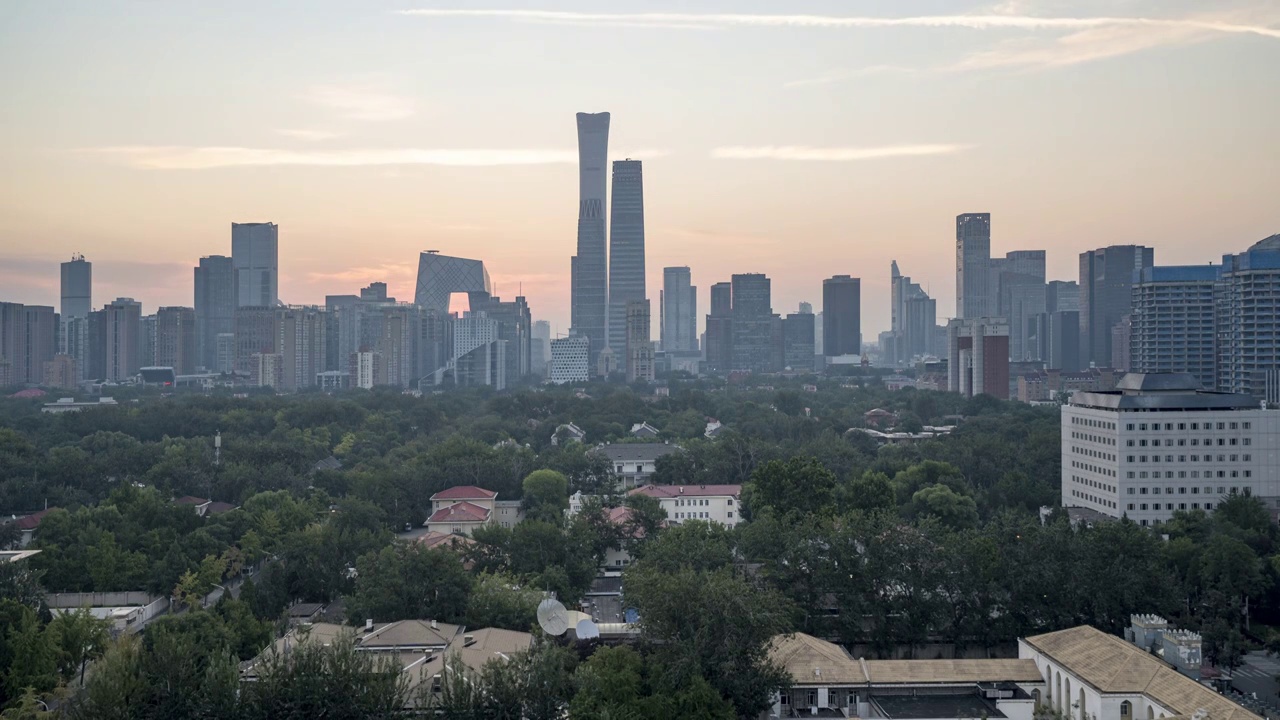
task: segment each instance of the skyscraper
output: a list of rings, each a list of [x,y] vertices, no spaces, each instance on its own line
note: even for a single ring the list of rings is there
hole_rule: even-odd
[[[550,340],[550,346],[551,358],[549,376],[552,383],[561,384],[572,382],[586,382],[589,378],[588,362],[589,342],[585,336],[571,336]]]
[[[837,275],[823,281],[823,340],[824,354],[829,357],[861,354],[860,309],[860,279],[845,275]]]
[[[978,318],[960,319],[952,319],[948,326],[949,351],[948,374],[948,390],[970,397],[982,394],[988,394],[1001,399],[1009,399],[1009,366],[1008,325],[1002,318]]]
[[[1075,281],[1063,281],[1055,280],[1047,282],[1046,301],[1046,311],[1050,313],[1064,311],[1079,311],[1079,284]]]
[[[258,355],[278,354],[280,330],[280,311],[277,307],[254,306],[242,306],[235,309],[234,325],[235,370],[246,375],[251,372],[254,365],[253,356]]]
[[[154,360],[155,366],[172,367],[176,375],[189,375],[194,373],[197,364],[196,355],[197,338],[195,325],[196,317],[194,309],[186,307],[171,306],[158,308]]]
[[[0,380],[0,387],[25,383],[26,327],[25,306],[19,303],[0,302]]]
[[[689,266],[664,268],[664,285],[661,296],[661,326],[660,330],[661,348],[664,352],[685,351],[697,350],[697,332],[696,287],[691,285],[691,275]]]
[[[1246,393],[1265,400],[1272,406],[1280,404],[1280,296],[1276,290],[1280,285],[1280,233],[1255,243],[1240,254],[1224,255],[1219,278],[1215,287],[1215,317],[1217,328],[1217,390],[1225,392]]]
[[[538,320],[533,323],[532,334],[530,368],[532,373],[539,378],[546,378],[551,357],[550,352],[551,330],[550,322],[545,320]]]
[[[1203,389],[1212,390],[1217,385],[1215,348],[1216,332],[1214,294],[1219,268],[1211,265],[1191,266],[1155,266],[1141,269],[1134,287],[1130,337],[1129,370],[1142,373],[1184,372],[1193,375]]]
[[[989,213],[966,213],[956,217],[956,318],[982,317],[995,311],[990,306],[990,261],[991,229]]]
[[[607,343],[608,284],[606,254],[606,184],[607,150],[610,115],[606,113],[578,113],[576,117],[578,131],[580,194],[576,255],[571,260],[571,332],[587,337],[589,342],[589,366],[595,369],[600,351]]]
[[[783,321],[783,365],[791,370],[808,372],[813,370],[815,361],[814,341],[815,337],[815,316],[810,312],[798,312],[787,316]]]
[[[1107,247],[1080,253],[1079,304],[1081,366],[1113,367],[1113,330],[1123,317],[1130,313],[1132,302],[1132,290],[1135,273],[1154,264],[1154,249],[1142,246],[1127,245]]]
[[[720,372],[727,372],[732,369],[733,360],[732,325],[732,285],[728,282],[712,284],[710,291],[710,311],[706,318],[706,341],[704,350],[708,369]]]
[[[647,300],[645,281],[645,243],[642,165],[640,161],[628,159],[614,162],[610,210],[609,253],[608,257],[609,271],[608,289],[609,297],[608,339],[615,353],[623,352],[628,339],[627,307],[631,302]]]
[[[317,382],[317,375],[325,369],[327,361],[327,350],[326,343],[327,325],[325,313],[317,307],[290,307],[280,312],[278,349],[281,360],[280,384],[275,387],[286,392],[295,392],[301,389],[314,386]]]
[[[626,307],[626,330],[625,345],[627,382],[652,382],[655,378],[655,370],[653,346],[651,335],[650,303],[646,300],[631,300]]]
[[[87,317],[92,310],[92,264],[84,259],[83,255],[77,254],[69,261],[61,264],[61,294],[60,315],[62,319]]]
[[[525,297],[519,295],[512,301],[504,301],[487,293],[476,292],[469,294],[469,305],[471,313],[482,312],[490,318],[498,322],[498,340],[506,341],[505,356],[506,367],[505,372],[506,383],[511,384],[524,380],[532,371],[532,354],[533,350],[531,313]]]
[[[732,293],[732,369],[753,372],[770,372],[779,369],[775,365],[773,315],[771,307],[771,280],[763,274],[733,274],[731,283]],[[717,303],[713,287],[713,313]]]
[[[433,249],[420,254],[419,266],[416,285],[415,304],[424,309],[433,311],[442,316],[448,313],[451,296],[455,293],[485,292],[492,293],[492,285],[483,261],[443,255]]]
[[[196,347],[197,363],[209,370],[217,369],[217,336],[234,332],[234,316],[237,300],[234,269],[232,258],[214,255],[200,258],[198,266],[194,270],[194,308],[196,327]]]
[[[136,376],[141,365],[139,355],[143,344],[140,339],[142,330],[141,313],[141,304],[130,298],[119,298],[105,306],[102,310],[91,313],[90,332],[92,347],[90,354],[95,372],[90,372],[88,377],[117,382],[125,381]]]
[[[278,281],[278,226],[272,222],[262,223],[232,223],[232,261],[235,274],[236,307],[250,306],[273,307],[279,304]]]

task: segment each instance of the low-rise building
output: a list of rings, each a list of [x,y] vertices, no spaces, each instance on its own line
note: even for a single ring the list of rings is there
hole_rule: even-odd
[[[864,413],[864,423],[866,427],[879,429],[894,427],[898,421],[898,416],[894,413],[885,410],[881,408],[875,408]]]
[[[656,463],[659,458],[679,451],[680,447],[664,443],[612,443],[595,448],[591,452],[607,459],[621,489],[629,489],[647,484],[656,472]]]
[[[456,486],[434,494],[431,498],[433,511],[425,524],[429,531],[447,534],[470,536],[475,528],[495,522],[503,527],[512,527],[523,519],[523,512],[520,501],[498,501],[496,492],[474,486]]]
[[[551,439],[551,444],[557,446],[562,444],[566,445],[573,442],[583,442],[586,436],[585,432],[573,423],[567,423],[558,426],[555,431]]]
[[[86,409],[109,407],[115,407],[119,404],[111,397],[101,397],[96,401],[77,402],[74,398],[61,398],[54,403],[47,403],[40,410],[45,413],[54,413],[79,412]]]
[[[640,494],[655,498],[666,512],[668,522],[678,524],[688,520],[702,520],[732,527],[740,521],[740,503],[741,485],[650,485],[632,489],[628,494]]]
[[[47,508],[43,510],[19,517],[13,519],[19,531],[19,539],[17,545],[19,549],[27,547],[33,541],[39,526],[44,517],[57,508]]]
[[[1073,394],[1078,391],[1091,392],[1106,391],[1115,389],[1117,377],[1116,372],[1109,368],[1091,368],[1077,372],[1070,372],[1054,369],[1040,370],[1018,376],[1016,397],[1019,401],[1028,403],[1052,401],[1057,400],[1060,393]]]
[[[633,424],[630,430],[630,435],[635,438],[648,439],[657,438],[661,434],[659,430],[646,422],[642,422]]]

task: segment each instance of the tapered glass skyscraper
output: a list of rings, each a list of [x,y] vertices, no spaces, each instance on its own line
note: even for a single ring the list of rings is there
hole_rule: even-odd
[[[606,327],[607,323],[608,287],[606,252],[607,145],[610,115],[605,113],[577,113],[579,156],[580,196],[576,254],[571,261],[571,330],[576,334],[587,337],[589,342],[589,367],[596,368],[599,353],[607,343]]]
[[[627,346],[628,336],[627,307],[630,302],[646,301],[645,272],[645,238],[642,169],[640,161],[627,159],[613,163],[609,249],[609,300],[608,341],[615,354]]]

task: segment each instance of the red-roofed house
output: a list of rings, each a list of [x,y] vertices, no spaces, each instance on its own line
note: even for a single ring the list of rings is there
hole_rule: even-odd
[[[432,495],[432,513],[425,526],[430,530],[469,536],[474,528],[492,522],[508,528],[524,518],[520,501],[498,501],[496,492],[474,486],[455,486]]]
[[[33,541],[35,533],[43,518],[49,513],[58,508],[49,508],[35,513],[18,518],[15,522],[20,532],[20,537],[18,543],[18,549],[26,547]]]
[[[685,520],[695,519],[718,523],[731,527],[740,521],[740,501],[741,485],[654,485],[650,484],[633,490],[627,494],[641,494],[658,499],[661,507],[666,510],[668,522],[679,524]]]

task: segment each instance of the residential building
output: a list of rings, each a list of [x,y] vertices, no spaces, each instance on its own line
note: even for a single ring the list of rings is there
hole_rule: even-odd
[[[948,326],[949,361],[948,366],[948,390],[972,397],[984,393],[1002,399],[1009,399],[1009,331],[1007,322],[1001,318],[953,319]]]
[[[73,389],[78,386],[79,374],[74,357],[64,354],[55,354],[51,360],[45,363],[44,374],[44,384],[49,387],[60,389]]]
[[[1069,720],[1132,720],[1166,718],[1196,718],[1220,720],[1262,720],[1258,716],[1207,686],[1183,674],[1150,652],[1088,625],[1024,638],[1018,641],[1018,658],[1034,662],[1043,683],[1044,691],[1037,699],[1042,709]]]
[[[665,352],[675,352],[694,351],[698,350],[697,331],[697,288],[691,284],[691,272],[688,266],[663,268],[664,284],[660,299],[660,347]]]
[[[416,285],[415,304],[424,309],[433,311],[442,316],[450,312],[450,300],[453,294],[478,292],[491,293],[493,288],[483,261],[442,255],[437,250],[430,250],[420,254]]]
[[[194,308],[196,319],[197,346],[196,351],[199,365],[210,370],[228,372],[231,367],[221,367],[218,362],[217,339],[220,334],[233,334],[235,325],[235,310],[237,306],[236,275],[232,258],[216,255],[200,258],[198,266],[194,270]]]
[[[1133,289],[1130,347],[1130,371],[1145,373],[1187,372],[1196,377],[1203,389],[1215,389],[1217,380],[1215,350],[1216,330],[1214,294],[1220,268],[1210,265],[1195,266],[1158,266],[1143,268],[1139,273]]]
[[[1143,246],[1126,245],[1108,247],[1081,253],[1079,259],[1078,307],[1081,338],[1080,347],[1082,366],[1113,367],[1113,329],[1131,310],[1133,281],[1136,273],[1154,264],[1154,250]]]
[[[158,319],[156,314],[141,315],[138,336],[138,347],[136,355],[140,367],[155,367],[156,344],[158,329]]]
[[[282,353],[253,353],[249,356],[248,363],[249,385],[256,387],[269,387],[279,390],[283,390],[283,369],[284,365]]]
[[[666,512],[668,523],[680,524],[684,521],[696,519],[732,527],[740,521],[740,503],[741,485],[650,485],[633,488],[628,495],[639,494],[655,498]]]
[[[1132,345],[1132,319],[1131,315],[1125,315],[1112,327],[1111,332],[1112,341],[1111,346],[1111,366],[1120,370],[1128,370],[1132,369],[1131,349]]]
[[[77,384],[85,379],[93,360],[92,355],[93,350],[89,333],[91,322],[89,316],[68,318],[60,317],[59,351],[73,358],[76,375],[75,380]]]
[[[492,523],[508,528],[523,520],[523,509],[520,500],[499,501],[496,492],[474,486],[456,486],[431,495],[432,512],[425,525],[429,530],[460,535],[470,536],[475,528]]]
[[[130,298],[120,298],[104,306],[102,310],[91,313],[89,330],[91,347],[90,356],[94,364],[87,377],[114,382],[122,382],[130,380],[136,376],[141,365],[139,355],[141,346],[140,335],[142,331],[141,314],[141,304]]]
[[[860,279],[845,275],[837,275],[823,281],[823,342],[824,354],[828,357],[836,357],[844,355],[862,355],[862,341],[860,325]]]
[[[771,305],[771,283],[769,278],[762,274],[734,274],[732,278],[732,325],[732,360],[731,369],[752,372],[772,372],[781,368],[774,366],[773,316]],[[713,296],[713,313],[716,304]]]
[[[601,456],[607,459],[617,480],[619,489],[630,489],[648,485],[656,471],[656,463],[659,458],[681,451],[679,447],[661,442],[632,443],[607,443],[590,451],[593,454]]]
[[[46,383],[45,366],[58,353],[59,339],[59,317],[53,307],[25,305],[23,309],[23,327],[22,354],[18,371],[22,382],[35,385],[42,385]]]
[[[25,307],[22,303],[0,302],[0,361],[7,369],[8,380],[3,385],[17,385],[26,383],[25,368],[26,346],[26,316]]]
[[[808,372],[814,370],[815,360],[814,340],[815,334],[815,316],[811,313],[795,313],[787,316],[783,321],[783,366],[792,370]]]
[[[274,354],[278,352],[281,320],[281,311],[273,306],[240,306],[234,310],[234,320],[235,370],[242,374],[250,374],[254,363],[251,359],[254,354]]]
[[[571,336],[564,338],[558,338],[550,341],[551,360],[550,365],[550,381],[555,384],[561,384],[575,382],[586,382],[589,378],[589,339],[584,336]]]
[[[193,308],[186,307],[166,306],[158,309],[156,316],[156,336],[154,365],[172,368],[177,375],[193,375],[198,364],[197,352],[196,314]]]
[[[350,388],[371,389],[378,385],[384,384],[381,376],[382,364],[380,356],[375,351],[365,349],[351,354],[349,358],[348,383]]]
[[[1266,399],[1272,406],[1280,406],[1280,349],[1275,342],[1280,335],[1280,233],[1257,242],[1242,253],[1224,256],[1215,291],[1217,338],[1217,390],[1244,393]]]
[[[405,388],[409,387],[418,376],[418,359],[416,355],[420,336],[421,310],[416,305],[391,303],[380,305],[377,313],[379,334],[372,343],[383,364],[381,375],[384,384]]]
[[[315,385],[319,374],[326,370],[326,343],[327,319],[324,312],[318,307],[299,307],[295,306],[280,311],[278,348],[282,361],[280,384],[276,387],[284,392],[295,392]]]
[[[626,307],[625,357],[627,382],[653,382],[655,378],[655,362],[653,344],[651,337],[650,309],[648,300],[632,300]]]
[[[273,223],[232,223],[232,262],[234,273],[234,286],[236,294],[236,307],[274,307],[279,304],[278,281],[278,226]]]
[[[713,284],[710,290],[710,311],[706,318],[706,333],[704,347],[707,369],[723,373],[733,369],[732,284],[727,282]]]
[[[989,213],[967,213],[956,216],[956,317],[960,319],[990,316],[996,311],[990,304],[990,278],[991,218]]]
[[[608,342],[616,354],[626,351],[629,335],[629,304],[633,302],[647,302],[645,275],[645,238],[642,167],[641,161],[628,159],[613,162],[613,169],[610,210],[608,295],[609,299]]]
[[[571,334],[587,337],[589,344],[588,367],[597,367],[599,352],[608,344],[607,329],[608,286],[606,254],[606,189],[607,151],[610,114],[605,112],[576,114],[579,154],[579,173],[580,191],[576,253],[571,260]]]
[[[1212,511],[1228,495],[1242,494],[1258,497],[1275,507],[1280,498],[1280,415],[1263,409],[1261,401],[1253,396],[1203,390],[1195,377],[1187,373],[1126,374],[1112,391],[1077,392],[1062,409],[1062,506],[1088,508],[1112,517],[1126,516],[1143,525],[1157,525],[1170,519],[1176,511],[1197,510]]]

